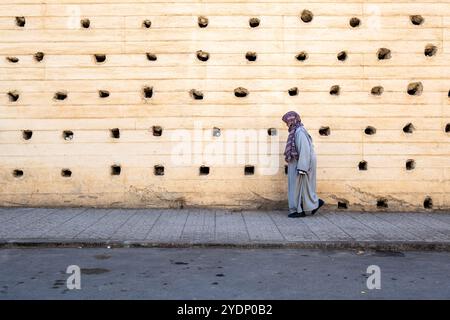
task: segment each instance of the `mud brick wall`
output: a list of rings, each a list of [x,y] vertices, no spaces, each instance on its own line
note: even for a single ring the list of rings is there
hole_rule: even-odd
[[[313,138],[318,158],[318,192],[334,210],[433,210],[450,208],[450,1],[322,0],[313,1],[267,0],[260,1],[214,0],[205,1],[185,0],[162,1],[134,0],[10,0],[0,2],[0,206],[176,207],[199,206],[241,208],[286,208],[286,178],[282,154],[286,137],[286,129],[280,119],[286,111],[297,110]],[[259,159],[221,163],[195,156],[209,150],[192,148],[190,161],[183,162],[175,156],[180,130],[198,144],[225,141],[228,132],[262,132],[276,147],[276,172],[263,173]],[[248,152],[254,155],[263,155],[268,151],[257,147]],[[225,144],[232,147],[235,140],[229,138]],[[200,126],[206,134],[194,134]],[[227,153],[225,147],[217,152],[223,156]]]

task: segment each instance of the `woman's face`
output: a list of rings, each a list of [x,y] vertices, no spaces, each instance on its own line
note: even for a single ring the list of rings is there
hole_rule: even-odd
[[[285,122],[286,126],[289,128],[297,122],[300,122],[300,118],[299,117],[296,113],[290,112],[291,113],[287,113],[284,117],[283,115],[283,122]]]

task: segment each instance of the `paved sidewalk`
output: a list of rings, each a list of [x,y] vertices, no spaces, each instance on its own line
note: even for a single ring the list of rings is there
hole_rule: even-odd
[[[450,251],[450,213],[371,213],[349,212],[319,213],[312,217],[292,219],[287,217],[286,212],[276,211],[254,211],[232,212],[224,210],[189,209],[113,209],[71,208],[0,208],[0,245],[4,247],[13,246],[129,246],[133,247],[146,246],[165,246],[169,247],[204,246],[280,247],[354,249],[359,248],[411,250],[443,250]]]

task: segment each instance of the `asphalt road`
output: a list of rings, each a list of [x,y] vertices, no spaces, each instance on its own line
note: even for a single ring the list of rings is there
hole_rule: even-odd
[[[284,249],[224,249],[220,248],[166,249],[115,249],[99,248],[95,249],[43,248],[37,249],[0,249],[0,299],[392,299],[450,299],[450,252],[379,252],[331,251]],[[81,289],[68,290],[66,283],[69,276],[66,272],[68,265],[78,265],[81,270]],[[378,265],[381,271],[381,289],[368,289],[366,283],[369,276],[366,272],[369,265]]]

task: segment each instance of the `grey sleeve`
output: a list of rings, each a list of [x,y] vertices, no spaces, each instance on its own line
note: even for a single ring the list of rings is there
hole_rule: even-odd
[[[311,154],[311,150],[310,145],[308,139],[304,133],[303,131],[299,130],[296,134],[296,138],[295,136],[297,149],[299,155],[299,159],[297,163],[297,169],[299,170],[308,171],[310,167]]]

